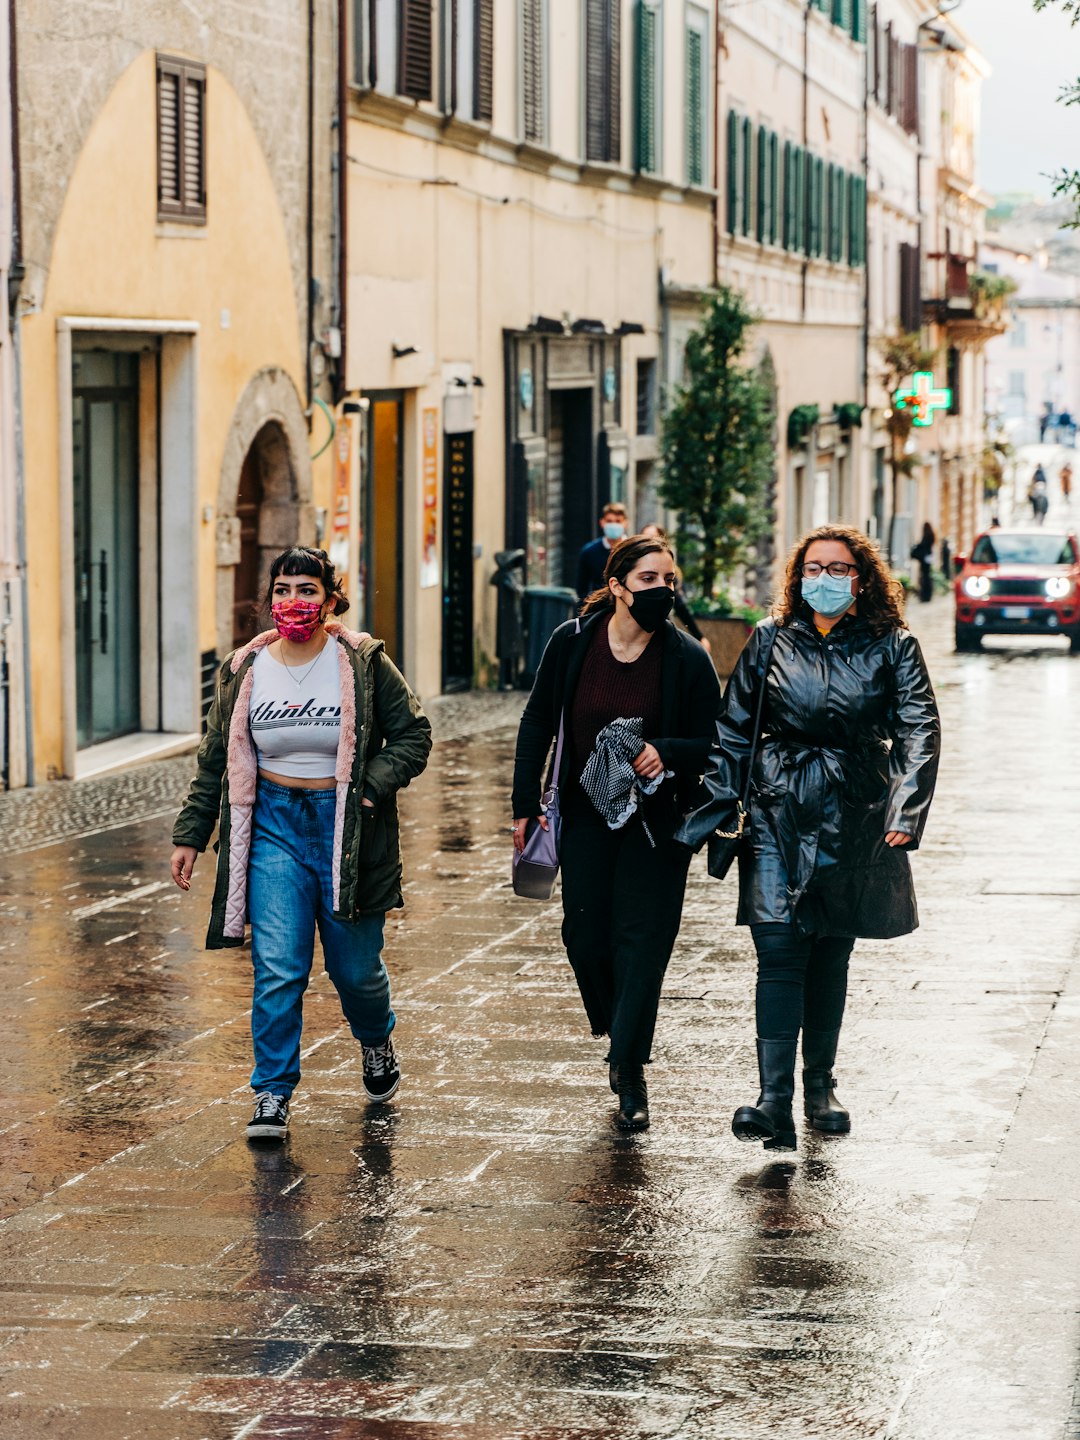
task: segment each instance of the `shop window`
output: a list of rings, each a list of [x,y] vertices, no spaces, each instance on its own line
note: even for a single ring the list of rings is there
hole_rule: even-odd
[[[637,361],[636,382],[636,434],[641,435],[652,435],[656,433],[656,379],[657,365],[655,359],[646,359]]]

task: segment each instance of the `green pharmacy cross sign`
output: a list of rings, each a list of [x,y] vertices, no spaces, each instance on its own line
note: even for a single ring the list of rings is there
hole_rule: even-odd
[[[935,411],[948,411],[952,405],[952,392],[950,388],[935,388],[933,373],[924,371],[915,373],[911,388],[897,391],[894,397],[896,407],[913,411],[913,422],[915,426],[928,427],[932,425]]]

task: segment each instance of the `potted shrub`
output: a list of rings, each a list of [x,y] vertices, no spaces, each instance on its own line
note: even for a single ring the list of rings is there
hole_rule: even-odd
[[[674,390],[664,419],[661,438],[661,496],[667,507],[678,512],[677,541],[680,563],[698,622],[710,641],[719,673],[728,673],[760,611],[742,605],[729,594],[731,575],[748,560],[752,543],[767,531],[768,521],[765,498],[774,467],[772,393],[759,375],[742,361],[755,320],[741,293],[723,286],[709,296],[701,324],[686,340],[684,381]]]

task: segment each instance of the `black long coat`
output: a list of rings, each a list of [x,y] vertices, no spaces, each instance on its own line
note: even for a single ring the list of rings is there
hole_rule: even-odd
[[[771,630],[777,629],[769,666],[761,741],[754,767],[750,803],[750,843],[741,854],[738,923],[793,922],[801,933],[890,938],[917,928],[918,916],[907,852],[919,845],[936,781],[941,730],[935,697],[917,639],[903,628],[877,636],[859,616],[846,616],[823,638],[807,611],[785,626],[763,620],[748,643],[724,692],[715,747],[703,784],[719,813],[733,808],[745,778],[764,652]],[[907,847],[887,847],[884,836],[898,830],[913,837]]]

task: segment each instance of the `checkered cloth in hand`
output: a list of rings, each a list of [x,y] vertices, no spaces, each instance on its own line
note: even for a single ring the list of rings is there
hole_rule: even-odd
[[[673,772],[668,770],[651,780],[646,780],[634,773],[633,762],[645,747],[642,718],[619,718],[608,724],[598,733],[595,747],[587,762],[580,778],[581,787],[610,829],[617,830],[625,826],[637,811],[641,795],[652,795]],[[642,822],[651,844],[655,843],[642,815]]]

